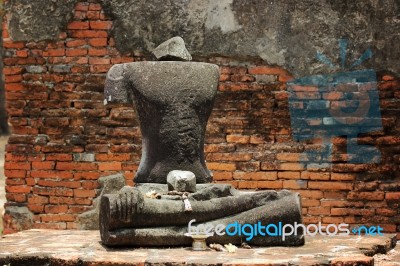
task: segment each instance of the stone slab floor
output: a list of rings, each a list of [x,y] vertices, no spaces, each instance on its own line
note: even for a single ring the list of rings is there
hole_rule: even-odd
[[[5,185],[4,166],[4,153],[6,142],[7,144],[8,137],[4,136],[0,136],[0,235],[2,234],[3,230],[3,223],[2,218],[4,210],[5,196]]]
[[[0,237],[0,265],[17,265],[21,266],[28,265],[32,266],[39,265],[80,265],[84,266],[101,265],[125,265],[162,266],[204,265],[223,266],[234,265],[238,266],[253,265],[286,266],[304,265],[359,266],[400,266],[400,252],[391,249],[395,244],[395,235],[387,235],[375,237],[355,236],[343,236],[325,237],[321,236],[307,237],[305,246],[299,247],[279,247],[244,249],[240,248],[234,253],[225,253],[212,250],[194,252],[189,248],[127,248],[113,249],[102,246],[98,231],[63,230],[63,231],[35,229]],[[374,255],[380,252],[384,254],[388,251],[389,255]]]

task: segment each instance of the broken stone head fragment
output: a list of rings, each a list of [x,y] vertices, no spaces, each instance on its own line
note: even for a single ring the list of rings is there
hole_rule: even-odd
[[[193,59],[192,58],[185,46],[184,40],[180,37],[178,36],[170,39],[164,42],[154,49],[153,52],[154,56],[160,61],[190,61]]]

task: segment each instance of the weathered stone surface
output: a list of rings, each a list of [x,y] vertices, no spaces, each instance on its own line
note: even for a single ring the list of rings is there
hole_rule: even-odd
[[[195,192],[196,190],[196,178],[194,174],[192,172],[188,171],[172,170],[174,171],[169,172],[167,176],[167,178],[168,190],[172,191],[187,192]]]
[[[139,188],[129,187],[124,187],[119,193],[111,195],[104,195],[101,200],[100,211],[100,230],[103,244],[110,246],[123,246],[127,245],[140,246],[169,246],[190,245],[192,240],[183,235],[187,232],[187,224],[195,218],[196,224],[205,222],[214,226],[218,224],[228,224],[237,222],[243,224],[247,223],[254,224],[258,222],[265,224],[273,223],[277,224],[281,221],[291,224],[302,222],[301,207],[299,195],[285,190],[279,192],[273,191],[266,191],[250,193],[237,191],[231,187],[232,195],[220,197],[221,193],[214,193],[215,197],[208,200],[201,198],[197,200],[189,195],[192,211],[188,213],[184,211],[184,204],[182,200],[154,199],[146,198]],[[281,237],[265,236],[256,236],[248,242],[255,245],[264,246],[296,246],[304,244],[304,237],[301,228],[296,235],[289,236],[284,242]],[[225,235],[221,236],[215,235],[209,240],[216,243],[228,243],[239,244],[244,241],[245,236],[231,236]],[[211,184],[199,186],[198,191],[205,190],[213,191],[221,189],[223,194],[227,185],[218,187]],[[159,189],[157,193],[166,193],[166,190]]]
[[[15,234],[7,235],[0,238],[0,265],[26,265],[33,266],[52,265],[56,266],[67,265],[124,265],[128,266],[145,265],[153,266],[158,265],[200,265],[204,266],[221,265],[269,265],[273,266],[290,265],[350,265],[371,266],[375,263],[384,266],[388,265],[395,266],[396,262],[391,255],[399,252],[400,246],[397,246],[395,252],[389,252],[385,260],[375,259],[378,255],[374,257],[365,256],[363,252],[372,251],[374,255],[378,249],[387,253],[394,245],[394,235],[387,235],[375,237],[343,236],[334,236],[330,237],[318,236],[308,238],[304,246],[294,248],[286,247],[274,247],[245,249],[239,248],[236,253],[226,253],[210,250],[199,252],[194,252],[187,248],[152,249],[134,248],[128,248],[116,250],[111,250],[101,245],[98,231],[90,231],[68,230],[64,231],[50,230],[30,230]],[[353,263],[344,264],[349,261]]]
[[[348,38],[351,42],[349,48],[349,61],[353,62],[367,48],[373,49],[374,57],[362,66],[400,72],[400,51],[396,47],[400,40],[400,23],[396,18],[400,8],[399,2],[395,0],[387,0],[384,5],[372,0],[357,2],[325,0],[316,2],[312,0],[302,1],[287,0],[257,1],[231,0],[217,1],[197,0],[164,2],[161,6],[157,0],[133,5],[123,4],[123,0],[102,1],[102,4],[110,15],[117,17],[113,29],[119,50],[130,51],[143,47],[150,51],[157,44],[173,35],[182,36],[192,54],[204,56],[215,54],[236,57],[253,57],[260,58],[271,64],[283,66],[298,76],[318,73],[332,70],[318,62],[315,57],[317,51],[324,53],[339,65],[338,57],[339,53],[337,39]],[[163,14],[153,21],[152,18],[157,14]],[[131,29],[132,34],[126,34],[125,29]],[[150,20],[152,27],[147,26]]]
[[[192,59],[191,55],[190,54],[187,50],[185,46],[184,40],[180,37],[174,37],[162,43],[152,51],[157,60],[162,61],[191,61]]]
[[[338,60],[339,52],[337,40],[341,38],[350,39],[348,61],[353,62],[366,49],[371,48],[374,54],[373,58],[364,63],[361,67],[369,67],[378,70],[389,70],[400,73],[400,51],[397,46],[400,41],[400,23],[397,17],[400,9],[399,0],[386,0],[382,2],[373,0],[359,1],[346,1],[324,0],[320,1],[308,0],[304,1],[286,0],[257,1],[253,0],[225,0],[221,1],[199,0],[160,1],[156,0],[139,2],[134,0],[100,0],[102,5],[108,15],[115,18],[112,29],[118,49],[125,53],[139,50],[150,52],[160,43],[172,36],[182,36],[192,54],[198,56],[219,55],[252,59],[262,59],[271,64],[277,64],[288,69],[298,77],[299,76],[339,70],[335,68],[330,69],[315,59],[316,51],[326,54],[336,65],[340,65]],[[72,9],[74,0],[50,2],[43,0],[34,1],[22,0],[12,0],[8,6],[8,12],[13,14],[10,24],[11,37],[16,40],[47,39],[56,37],[60,28],[64,28]]]
[[[31,228],[32,228],[33,220],[33,214],[27,207],[9,206],[5,208],[5,212],[4,215],[6,216],[10,216],[13,218],[9,220],[11,220],[15,222],[16,223],[12,226],[18,230],[25,230]]]
[[[167,183],[166,178],[169,172],[176,169],[194,172],[198,184],[212,181],[212,175],[205,165],[204,156],[204,138],[207,121],[210,115],[216,94],[219,75],[218,66],[213,64],[169,61],[161,61],[159,62],[138,62],[116,65],[108,71],[105,89],[105,102],[135,102],[141,128],[143,149],[141,161],[135,177],[135,183]]]
[[[9,30],[13,40],[18,41],[27,41],[52,40],[57,39],[59,33],[65,30],[67,22],[69,21],[73,14],[73,9],[77,0],[53,1],[44,0],[42,1],[16,0],[12,0],[6,2],[6,9],[11,16],[9,19]]]
[[[77,221],[79,229],[88,230],[99,230],[99,210],[100,200],[103,195],[113,193],[117,193],[120,189],[124,187],[126,183],[123,174],[116,174],[99,178],[98,182],[100,183],[99,193],[97,193],[98,197],[93,200],[93,209],[79,215]]]

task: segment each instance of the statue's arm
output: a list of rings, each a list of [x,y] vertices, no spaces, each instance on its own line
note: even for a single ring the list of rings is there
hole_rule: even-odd
[[[129,93],[129,84],[128,80],[124,76],[124,68],[125,70],[124,64],[116,64],[111,67],[107,74],[105,83],[104,94],[105,99],[104,100],[104,104],[113,103],[132,103]]]

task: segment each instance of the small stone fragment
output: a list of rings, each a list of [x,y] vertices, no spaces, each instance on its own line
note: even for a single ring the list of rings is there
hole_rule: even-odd
[[[188,192],[195,192],[196,190],[196,178],[193,172],[189,171],[174,170],[170,172],[169,172],[167,176],[167,180],[168,188],[169,191]]]
[[[248,249],[252,249],[250,245],[249,246],[246,242],[242,242],[241,244],[241,248]]]
[[[225,244],[224,247],[226,248],[227,252],[231,253],[235,253],[237,249],[238,248],[234,245],[230,243],[229,244]]]
[[[153,190],[148,192],[145,194],[145,197],[155,199],[161,199],[161,194],[157,193],[157,192]]]
[[[218,244],[210,244],[209,246],[210,248],[215,250],[218,251],[223,252],[227,252],[227,251],[222,245]]]
[[[185,46],[184,40],[180,37],[178,36],[170,39],[162,43],[156,48],[153,51],[154,56],[160,61],[190,61],[193,59],[192,58]]]

